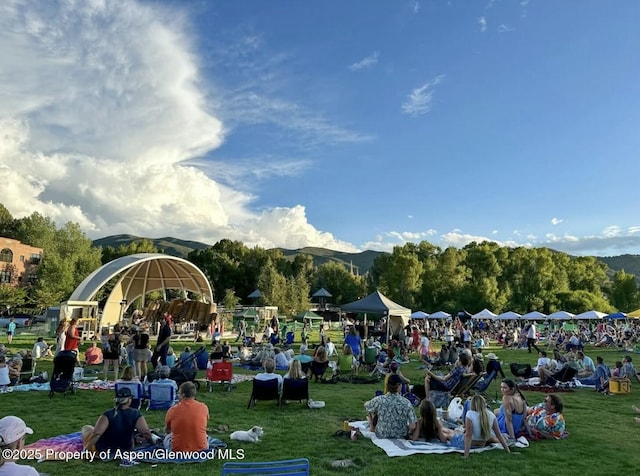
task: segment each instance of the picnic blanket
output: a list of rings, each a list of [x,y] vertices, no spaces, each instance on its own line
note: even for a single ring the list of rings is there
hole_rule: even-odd
[[[91,460],[84,450],[80,431],[70,434],[54,436],[54,437],[39,440],[27,446],[26,449],[34,450],[38,450],[42,457],[39,461],[50,460],[59,460],[80,459]],[[192,458],[178,458],[163,449],[162,443],[155,445],[145,445],[139,446],[130,452],[134,460],[153,464],[164,463],[180,463],[203,462],[215,458],[217,450],[226,447],[226,443],[216,438],[208,437],[209,449],[196,453]],[[113,454],[105,461],[113,460]]]
[[[41,450],[42,457],[41,460],[62,460],[65,453],[71,453],[82,452],[83,448],[82,438],[80,432],[76,432],[70,434],[60,435],[49,438],[39,440],[25,447],[26,449]]]
[[[50,382],[38,383],[33,383],[16,385],[11,387],[7,387],[7,392],[13,392],[34,391],[50,391]]]
[[[365,437],[371,439],[373,443],[384,451],[389,457],[400,456],[406,456],[414,454],[433,454],[456,453],[464,453],[463,449],[452,447],[446,444],[438,442],[414,441],[403,439],[388,439],[378,438],[375,433],[368,430],[368,421],[359,421],[357,422],[351,422],[350,425],[359,429],[361,434]],[[502,447],[498,442],[484,447],[471,449],[472,454],[496,449],[502,449]],[[520,438],[510,445],[522,448],[530,446],[528,440],[521,436]]]

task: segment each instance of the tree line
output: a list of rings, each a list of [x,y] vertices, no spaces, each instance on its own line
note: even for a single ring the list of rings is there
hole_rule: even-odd
[[[342,263],[328,262],[314,268],[312,256],[301,254],[286,258],[280,250],[246,246],[242,242],[222,239],[208,249],[192,251],[186,258],[201,269],[211,284],[215,301],[231,309],[238,303],[278,306],[285,315],[292,315],[310,308],[310,294],[322,287],[333,295],[331,302],[338,305],[356,300],[377,289],[394,301],[414,310],[455,312],[463,308],[473,312],[486,308],[498,313],[511,310],[521,313],[537,310],[546,314],[559,310],[578,313],[593,309],[604,312],[629,311],[640,307],[640,291],[633,275],[620,270],[610,277],[605,264],[592,257],[575,257],[545,248],[505,247],[492,242],[472,243],[460,249],[450,247],[443,249],[428,242],[408,243],[378,257],[369,273],[361,276],[352,275]],[[0,203],[0,235],[45,249],[36,284],[25,288],[0,287],[0,303],[14,308],[31,304],[42,308],[65,301],[82,280],[101,265],[123,256],[138,253],[161,253],[150,240],[141,240],[117,247],[95,247],[77,224],[70,222],[58,229],[52,220],[37,213],[17,220]],[[255,302],[246,299],[256,289],[260,289],[262,296]]]

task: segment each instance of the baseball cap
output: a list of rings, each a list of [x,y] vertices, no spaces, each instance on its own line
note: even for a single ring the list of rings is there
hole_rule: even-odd
[[[118,389],[116,393],[116,398],[119,399],[123,399],[132,397],[132,393],[130,389],[125,387]]]
[[[0,445],[8,445],[17,441],[27,434],[33,434],[33,430],[26,426],[25,422],[21,418],[14,416],[7,416],[0,419]]]

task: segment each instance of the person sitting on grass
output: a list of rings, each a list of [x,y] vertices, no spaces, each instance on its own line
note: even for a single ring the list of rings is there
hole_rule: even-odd
[[[45,357],[53,357],[53,355],[50,346],[45,342],[43,337],[38,337],[37,340],[32,349],[32,354],[35,359],[39,359]]]
[[[528,433],[537,439],[559,439],[566,436],[565,427],[565,420],[562,412],[564,407],[562,399],[556,394],[548,394],[545,398],[543,403],[538,404],[533,407],[528,409],[525,421],[527,427]]]
[[[471,409],[466,413],[465,420],[465,429],[464,434],[455,433],[451,440],[451,446],[459,448],[464,448],[464,458],[468,458],[471,448],[476,447],[483,447],[491,443],[500,443],[506,452],[511,453],[506,439],[500,431],[496,417],[487,407],[485,399],[480,395],[476,394],[471,399]]]
[[[205,404],[196,400],[196,388],[193,382],[188,381],[181,384],[178,392],[179,402],[168,410],[165,419],[165,438],[163,444],[166,450],[189,452],[190,451],[201,451],[208,448],[207,426],[209,419],[209,409]]]
[[[33,430],[26,426],[25,422],[20,418],[15,416],[6,416],[0,419],[0,476],[39,476],[38,470],[30,466],[17,464],[14,458],[10,458],[11,455],[19,452],[24,449],[24,441],[27,434],[33,434]]]
[[[387,387],[387,383],[391,376],[396,375],[401,379],[401,394],[403,395],[409,392],[410,387],[410,379],[404,376],[400,370],[400,365],[396,362],[391,362],[389,365],[389,373],[385,375],[384,384],[385,390]]]
[[[196,370],[196,363],[190,348],[189,346],[185,346],[182,353],[181,353],[179,358],[177,364],[180,365],[183,370]]]
[[[98,347],[96,342],[94,341],[91,345],[85,352],[85,361],[87,365],[98,365],[103,363],[103,351]]]
[[[438,440],[442,443],[448,443],[456,432],[448,428],[443,427],[437,416],[436,406],[429,399],[425,399],[420,402],[419,411],[420,417],[411,437],[412,440],[417,440],[422,437],[426,442]]]
[[[519,433],[526,431],[525,421],[525,417],[527,413],[527,406],[526,401],[513,380],[509,379],[504,379],[500,385],[502,396],[501,406],[493,412],[497,418],[499,428],[501,433],[508,435],[511,440],[517,439]]]
[[[92,451],[120,450],[127,451],[134,449],[134,434],[136,430],[141,437],[151,443],[152,436],[145,418],[139,410],[130,408],[132,400],[132,394],[130,388],[120,388],[116,394],[115,407],[101,415],[94,426],[86,425],[82,427],[82,434],[83,448]]]
[[[598,356],[596,358],[597,365],[595,371],[595,372],[592,376],[585,378],[579,378],[580,383],[584,385],[591,385],[595,386],[596,391],[604,393],[608,393],[609,379],[611,376],[611,372],[609,367],[605,365],[602,357]]]
[[[411,402],[400,394],[402,382],[399,376],[393,375],[388,380],[385,394],[375,397],[364,404],[365,409],[368,413],[367,418],[369,426],[369,430],[375,433],[378,438],[405,438],[413,436],[417,423],[417,419]]]

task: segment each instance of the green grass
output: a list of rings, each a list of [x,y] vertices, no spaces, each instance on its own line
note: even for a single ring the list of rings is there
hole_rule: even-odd
[[[632,421],[631,404],[639,404],[636,394],[607,396],[585,389],[560,394],[565,402],[565,416],[570,437],[566,440],[533,442],[529,448],[519,449],[509,456],[500,450],[471,455],[466,461],[458,454],[432,455],[416,455],[400,458],[390,458],[368,440],[361,437],[356,441],[333,436],[345,419],[364,419],[363,403],[374,395],[380,384],[363,385],[342,383],[334,384],[310,383],[311,398],[326,401],[326,408],[312,411],[302,404],[290,403],[280,411],[273,402],[258,402],[255,408],[246,410],[251,383],[239,383],[232,392],[221,391],[218,386],[212,394],[203,388],[196,397],[209,406],[211,418],[209,428],[215,428],[221,424],[229,424],[231,431],[224,433],[209,433],[227,442],[232,451],[243,447],[246,461],[264,461],[302,457],[309,458],[313,475],[355,474],[362,475],[415,474],[446,475],[468,474],[575,475],[635,474],[640,460],[637,450],[639,426]],[[57,393],[52,400],[45,392],[17,393],[0,395],[0,415],[14,414],[23,418],[36,432],[27,439],[27,444],[38,439],[78,431],[83,424],[94,424],[99,415],[112,405],[113,391],[78,391],[77,395],[70,395],[65,398]],[[90,471],[92,476],[108,475],[121,471],[133,474],[154,474],[193,475],[194,471],[209,474],[220,474],[223,461],[212,461],[200,464],[162,465],[154,469],[145,463],[125,470],[114,463],[71,461],[59,462],[32,463],[39,471],[52,475],[81,474]],[[229,432],[249,428],[254,425],[264,426],[265,435],[259,444],[238,443],[229,439]],[[525,351],[505,351],[493,348],[503,362],[535,362],[536,356]],[[623,354],[618,350],[586,349],[592,359],[601,354],[609,365],[620,358]],[[416,361],[402,366],[402,372],[416,383],[424,376]],[[164,412],[144,412],[151,428],[163,428]],[[332,460],[351,458],[358,468],[331,469]],[[29,349],[34,341],[25,337],[15,340],[12,349]],[[527,392],[526,396],[530,404],[542,402],[543,393]],[[52,370],[52,361],[39,362],[39,370]],[[490,395],[497,396],[497,380],[490,388]],[[179,350],[188,343],[171,344]],[[246,372],[235,367],[233,372]],[[636,382],[633,391],[640,387]]]

